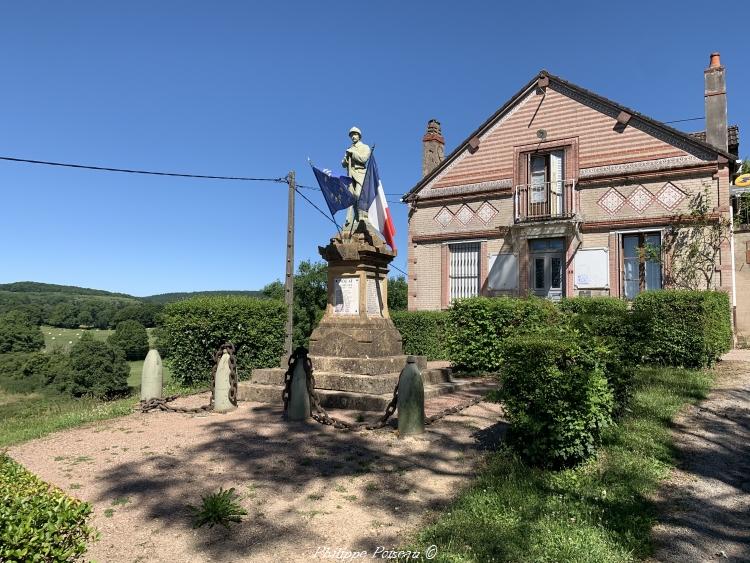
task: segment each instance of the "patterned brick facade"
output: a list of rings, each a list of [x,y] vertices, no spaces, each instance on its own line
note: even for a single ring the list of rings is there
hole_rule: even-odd
[[[481,241],[479,272],[481,295],[513,294],[526,296],[530,291],[529,241],[539,238],[563,238],[563,295],[622,295],[622,234],[641,232],[659,233],[678,222],[678,217],[689,212],[691,198],[706,193],[717,218],[728,214],[730,173],[726,163],[731,155],[546,73],[541,73],[472,135],[405,197],[411,207],[409,226],[409,306],[413,309],[437,309],[449,306],[450,243]],[[544,221],[519,221],[517,209],[520,205],[515,186],[529,183],[529,155],[555,151],[562,155],[563,179],[573,187],[563,204],[573,212],[562,218],[548,218]],[[578,288],[575,268],[577,252],[590,249],[606,255],[606,285]],[[496,290],[488,286],[489,261],[504,253],[517,256],[517,290]],[[717,264],[718,287],[731,288],[731,255],[728,247]]]

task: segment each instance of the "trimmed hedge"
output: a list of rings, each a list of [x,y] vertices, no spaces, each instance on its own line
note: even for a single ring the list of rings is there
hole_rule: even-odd
[[[531,464],[555,467],[568,466],[584,460],[594,453],[600,441],[602,429],[611,422],[612,394],[604,374],[604,366],[607,350],[570,332],[559,330],[508,338],[504,343],[503,385],[501,394],[511,427],[509,438],[511,445]]]
[[[634,301],[633,310],[635,327],[637,331],[641,354],[647,362],[666,365],[698,368],[712,365],[725,352],[731,348],[732,338],[729,295],[725,292],[705,291],[664,290],[640,293]]]
[[[450,328],[447,339],[449,359],[458,370],[471,371],[498,372],[502,364],[503,343],[506,338],[514,334],[537,331],[557,323],[560,319],[559,311],[551,301],[534,297],[523,299],[503,297],[496,298],[477,297],[455,301],[448,311]]]
[[[391,318],[401,334],[405,354],[426,356],[428,360],[445,360],[449,359],[446,342],[448,326],[448,313],[444,311],[391,311]]]
[[[33,561],[66,562],[78,559],[86,550],[86,542],[95,536],[95,530],[85,523],[92,510],[90,505],[68,496],[58,489],[43,482],[4,453],[0,452],[0,561]]]
[[[623,413],[632,395],[636,373],[637,355],[635,351],[635,337],[631,315],[626,301],[611,297],[598,297],[594,298],[573,298],[563,299],[559,304],[569,325],[574,328],[586,339],[595,339],[610,350],[606,355],[604,368],[606,377],[614,396],[615,411],[618,415]]]
[[[213,363],[213,355],[220,345],[228,341],[236,345],[238,370],[246,372],[254,368],[277,366],[283,353],[286,312],[282,302],[274,299],[260,299],[243,296],[202,296],[168,304],[163,311],[163,329],[160,334],[164,344],[169,351],[169,360],[173,379],[182,384],[191,384],[209,381]]]

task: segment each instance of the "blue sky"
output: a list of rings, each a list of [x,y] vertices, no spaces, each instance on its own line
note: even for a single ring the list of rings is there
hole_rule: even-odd
[[[316,185],[305,158],[337,170],[353,124],[362,129],[364,142],[377,144],[378,166],[387,193],[406,193],[421,177],[421,137],[430,118],[441,120],[448,153],[542,68],[665,122],[704,115],[703,74],[712,51],[720,51],[727,70],[729,120],[750,135],[750,50],[742,26],[748,15],[744,3],[666,2],[588,2],[517,4],[494,2],[187,2],[31,2],[4,3],[0,23],[4,75],[0,89],[0,156],[215,175],[279,177],[294,169],[301,184]],[[283,275],[286,226],[286,185],[177,179],[82,171],[0,162],[0,283],[29,280],[94,287],[138,295],[212,289],[257,289]],[[297,201],[296,261],[318,258],[317,247],[334,234],[334,226],[299,197]],[[400,253],[394,264],[406,270],[406,208],[392,203]],[[702,120],[675,125],[687,131],[703,129]],[[321,194],[304,192],[323,208]]]

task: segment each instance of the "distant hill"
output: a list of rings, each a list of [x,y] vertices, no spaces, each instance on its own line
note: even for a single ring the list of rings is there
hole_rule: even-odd
[[[214,290],[212,291],[184,292],[167,293],[149,296],[140,298],[147,302],[157,304],[164,304],[199,296],[226,295],[243,295],[253,297],[263,297],[262,291],[256,290]]]
[[[106,296],[109,297],[118,297],[132,299],[140,299],[129,294],[110,292],[109,291],[72,286],[45,283],[28,281],[17,282],[5,284],[0,284],[0,291],[5,291],[21,293],[59,293],[73,295]]]

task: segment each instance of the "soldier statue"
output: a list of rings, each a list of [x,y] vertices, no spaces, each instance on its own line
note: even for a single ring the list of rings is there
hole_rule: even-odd
[[[361,131],[356,127],[352,127],[349,132],[349,136],[353,144],[346,150],[342,165],[347,171],[347,175],[353,180],[348,190],[355,196],[355,202],[347,211],[347,216],[345,224],[345,228],[354,228],[359,220],[367,220],[367,212],[358,209],[358,201],[361,193],[366,171],[366,165],[371,153],[370,147],[361,141]]]

